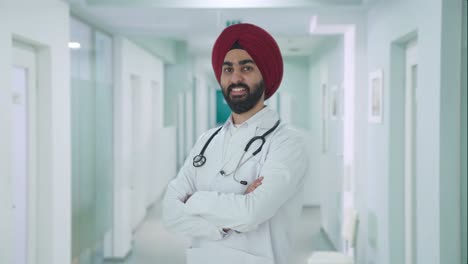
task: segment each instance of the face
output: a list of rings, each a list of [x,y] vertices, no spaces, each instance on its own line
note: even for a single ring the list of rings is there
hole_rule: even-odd
[[[264,85],[261,73],[254,61],[246,51],[239,49],[233,49],[228,52],[224,60],[221,76],[221,84],[224,97],[233,112],[240,114],[248,111],[258,104],[262,102],[264,91]]]

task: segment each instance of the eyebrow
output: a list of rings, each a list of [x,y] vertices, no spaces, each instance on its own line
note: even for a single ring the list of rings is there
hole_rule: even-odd
[[[241,65],[244,65],[250,63],[255,64],[255,62],[254,61],[250,59],[245,59],[247,60],[242,60],[238,63]]]
[[[239,61],[239,65],[244,65],[250,63],[254,64],[256,63],[252,60],[250,59],[247,59]],[[226,62],[223,62],[223,66],[233,66],[233,63],[228,61],[224,61]]]

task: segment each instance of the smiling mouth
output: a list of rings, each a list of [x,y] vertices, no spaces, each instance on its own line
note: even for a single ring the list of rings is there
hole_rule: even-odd
[[[243,87],[235,87],[237,88],[232,88],[230,92],[230,96],[234,98],[237,98],[242,97],[246,95],[247,95],[247,89]]]

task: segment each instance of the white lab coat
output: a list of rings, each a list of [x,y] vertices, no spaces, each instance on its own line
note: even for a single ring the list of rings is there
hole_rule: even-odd
[[[187,251],[187,264],[290,264],[290,253],[292,246],[293,227],[299,216],[302,204],[302,189],[307,167],[308,159],[304,141],[298,132],[281,123],[278,128],[267,137],[261,152],[238,169],[235,177],[239,180],[245,180],[249,183],[244,186],[234,180],[232,175],[222,176],[219,172],[223,170],[228,173],[234,170],[248,141],[255,136],[261,135],[271,128],[279,118],[273,110],[266,107],[235,129],[229,118],[220,131],[213,139],[205,151],[206,161],[203,167],[195,168],[192,164],[193,157],[198,154],[216,129],[212,129],[203,134],[195,145],[176,178],[169,183],[163,202],[163,220],[167,228],[192,238],[192,245]],[[259,176],[264,176],[263,184],[251,193],[244,195],[245,189]],[[259,139],[249,149],[248,153],[244,156],[244,161],[261,144]],[[233,231],[226,233],[222,232],[222,228],[229,228]],[[193,194],[186,203],[183,203],[188,194]]]

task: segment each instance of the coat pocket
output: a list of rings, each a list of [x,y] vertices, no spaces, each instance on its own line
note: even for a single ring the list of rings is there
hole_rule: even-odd
[[[191,248],[187,250],[187,264],[274,264],[273,260],[269,258],[258,256],[253,255],[242,251],[230,248],[222,247],[215,247],[211,248]]]

